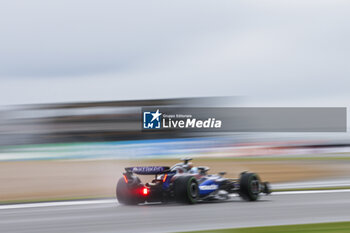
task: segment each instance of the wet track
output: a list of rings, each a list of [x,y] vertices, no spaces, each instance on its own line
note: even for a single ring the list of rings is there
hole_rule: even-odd
[[[77,204],[77,205],[47,206],[35,207],[22,205],[11,208],[0,206],[0,226],[1,232],[103,232],[169,232],[208,229],[289,224],[340,221],[350,221],[350,190],[340,190],[333,192],[309,193],[301,192],[297,194],[291,193],[263,196],[259,202],[245,202],[235,197],[233,201],[222,203],[205,203],[194,205],[163,205],[121,206],[108,200],[104,203]]]

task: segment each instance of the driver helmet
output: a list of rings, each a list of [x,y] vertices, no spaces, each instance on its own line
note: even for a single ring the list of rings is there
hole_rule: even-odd
[[[190,173],[199,173],[199,169],[197,167],[193,167],[190,169]]]
[[[191,162],[190,161],[187,165],[187,169],[190,170],[193,168],[193,163]]]

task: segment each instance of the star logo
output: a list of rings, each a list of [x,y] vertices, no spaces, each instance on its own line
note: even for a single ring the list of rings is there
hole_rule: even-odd
[[[148,111],[143,112],[143,129],[157,129],[161,128],[161,117],[162,113],[159,112],[159,109],[156,110],[158,111],[152,112],[148,112]]]
[[[151,121],[152,123],[156,118],[158,122],[159,120],[159,116],[163,115],[161,114],[163,113],[159,113],[159,109],[156,109],[158,110],[154,113],[151,113],[151,114],[153,117]]]

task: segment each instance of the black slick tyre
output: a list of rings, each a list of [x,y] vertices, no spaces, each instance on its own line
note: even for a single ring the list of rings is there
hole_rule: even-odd
[[[174,191],[176,202],[182,203],[193,204],[197,203],[199,198],[199,189],[197,180],[194,177],[190,176],[180,176],[179,178],[178,176],[174,182]]]
[[[255,201],[259,198],[260,188],[260,180],[257,174],[253,173],[242,173],[240,179],[240,187],[239,194],[241,197],[242,198],[247,201]]]
[[[120,178],[117,184],[116,193],[116,195],[117,199],[120,204],[129,205],[136,205],[142,202],[144,202],[143,201],[140,195],[137,191],[138,191],[137,188],[133,187],[135,188],[130,187],[125,181],[124,178]]]

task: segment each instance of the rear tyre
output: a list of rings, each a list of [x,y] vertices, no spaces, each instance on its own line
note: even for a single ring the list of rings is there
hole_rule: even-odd
[[[190,176],[179,176],[174,182],[174,188],[175,198],[177,202],[182,203],[193,204],[197,203],[197,202],[199,198],[199,189],[197,180],[194,177]]]
[[[131,187],[125,182],[124,178],[120,178],[117,184],[116,192],[116,196],[119,203],[126,205],[136,205],[144,201],[138,191],[138,188],[134,186],[135,187]]]
[[[259,198],[260,188],[260,180],[257,174],[253,173],[242,173],[240,179],[240,187],[239,194],[241,197],[243,199],[247,201],[255,201]]]

